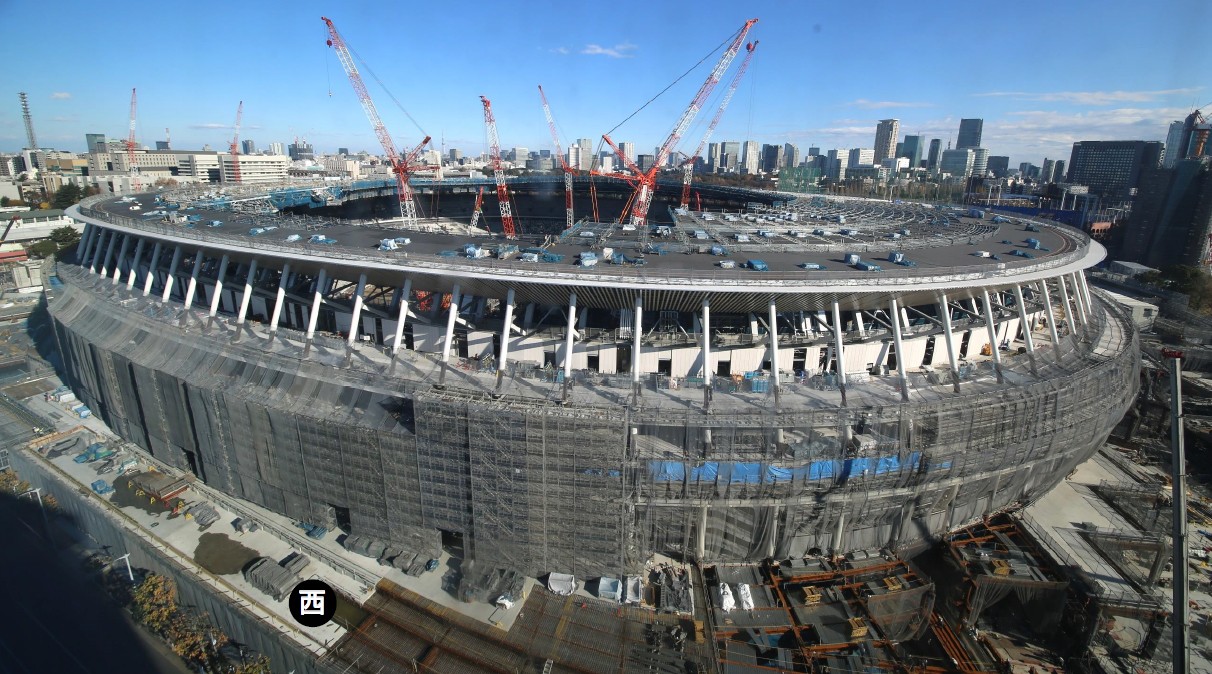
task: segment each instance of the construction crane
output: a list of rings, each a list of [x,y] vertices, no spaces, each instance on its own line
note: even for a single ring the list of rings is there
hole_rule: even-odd
[[[759,19],[749,19],[738,32],[733,41],[722,55],[658,151],[653,164],[647,172],[638,172],[638,167],[629,161],[606,134],[603,138],[636,174],[638,184],[634,206],[632,210],[631,221],[637,228],[645,226],[648,212],[656,185],[656,176],[699,111],[743,44],[749,30]]]
[[[28,101],[28,96],[26,92],[19,92],[19,98],[22,110],[25,129],[27,137],[28,149],[33,150],[39,150],[33,126],[31,114]]]
[[[126,164],[131,173],[135,172],[135,106],[136,102],[135,93],[135,88],[131,87],[131,132],[126,138]]]
[[[230,152],[232,164],[232,174],[233,182],[238,184],[242,182],[239,161],[239,134],[242,117],[242,101],[240,101],[238,107],[234,131],[234,135],[230,145]]]
[[[335,50],[382,147],[390,162],[397,184],[401,217],[405,227],[415,228],[417,224],[416,207],[410,180],[413,165],[423,149],[432,140],[428,135],[412,151],[401,157],[395,148],[390,135],[386,129],[363,82],[345,42],[330,19],[321,16],[329,31],[327,44]]]
[[[507,238],[513,239],[517,238],[517,234],[506,187],[504,171],[500,155],[500,146],[495,117],[492,112],[490,100],[481,94],[480,98],[483,106],[486,129],[489,141],[494,173],[494,179],[500,210],[503,230]]]
[[[558,133],[557,128],[541,85],[538,86],[542,102],[543,108],[564,177],[565,195],[566,229],[570,229],[574,223],[573,188],[573,175],[578,171],[570,167],[565,159]]]
[[[476,200],[470,225],[473,228],[475,228],[481,215],[484,189],[481,185],[479,189]]]
[[[1209,136],[1210,126],[1199,109],[1193,111],[1194,121],[1193,127],[1194,141],[1194,146],[1189,156],[1197,159],[1203,156],[1204,150]]]
[[[758,41],[755,41],[746,45],[747,52],[741,64],[733,77],[728,89],[696,150],[683,165],[683,185],[680,204],[681,209],[688,209],[695,163],[696,159],[700,157],[734,94],[753,57]]]

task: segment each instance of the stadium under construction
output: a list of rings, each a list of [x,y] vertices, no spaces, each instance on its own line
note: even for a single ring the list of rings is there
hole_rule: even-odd
[[[70,213],[88,224],[74,263],[58,266],[64,286],[48,305],[73,389],[115,432],[208,485],[303,522],[339,530],[394,550],[433,556],[444,541],[459,541],[465,557],[464,596],[491,600],[488,578],[507,570],[536,576],[555,571],[591,576],[638,572],[655,554],[703,562],[736,562],[884,548],[910,554],[949,531],[1044,494],[1098,448],[1135,398],[1140,363],[1136,331],[1116,304],[1087,284],[1083,273],[1106,255],[1098,243],[1066,226],[921,205],[705,188],[702,211],[659,207],[663,216],[640,227],[613,222],[630,189],[604,187],[602,219],[532,234],[524,218],[561,214],[558,179],[515,198],[522,226],[516,239],[501,235],[498,221],[468,226],[475,181],[417,186],[419,202],[436,192],[456,209],[407,232],[366,221],[374,200],[390,204],[393,185],[324,185],[89,198]]]

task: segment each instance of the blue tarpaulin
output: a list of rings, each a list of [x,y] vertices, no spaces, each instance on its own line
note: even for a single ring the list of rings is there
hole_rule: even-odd
[[[699,466],[692,468],[690,477],[691,481],[696,481],[713,482],[717,479],[719,471],[719,462],[708,462]]]
[[[839,477],[846,479],[863,475],[879,475],[906,469],[917,470],[921,463],[921,452],[912,452],[904,462],[896,455],[880,457],[860,457],[841,461],[821,460],[800,466],[778,466],[749,462],[707,462],[688,468],[684,462],[661,460],[650,462],[650,475],[654,482],[679,482],[686,479],[688,469],[690,482],[713,482],[720,480],[730,483],[757,484],[763,482],[772,484],[804,479],[819,480]],[[940,464],[928,464],[926,470],[949,469],[951,462]],[[609,471],[613,476],[617,476],[617,471]]]

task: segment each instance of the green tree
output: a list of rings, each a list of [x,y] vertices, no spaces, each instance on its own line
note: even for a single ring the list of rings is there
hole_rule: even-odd
[[[0,197],[0,207],[7,207],[11,204],[11,199],[5,195],[4,197]]]
[[[46,259],[53,256],[59,251],[59,246],[52,240],[46,239],[34,243],[28,246],[28,252],[35,257]]]
[[[237,666],[233,670],[235,674],[271,674],[272,671],[269,659],[264,655],[259,655]]]
[[[163,632],[169,628],[177,611],[177,590],[172,580],[156,574],[149,574],[135,591],[133,599],[135,617],[150,628],[158,632]]]
[[[49,239],[55,243],[61,248],[75,244],[80,240],[81,236],[77,230],[70,226],[65,226],[54,229],[51,233]]]
[[[51,201],[53,207],[59,209],[65,209],[80,201],[82,194],[80,187],[72,183],[67,183],[58,189],[54,194]]]

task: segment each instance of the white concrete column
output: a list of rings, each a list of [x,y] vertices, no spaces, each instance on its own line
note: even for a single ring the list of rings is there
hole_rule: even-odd
[[[221,301],[224,282],[230,260],[228,254],[222,256],[214,287],[212,291],[211,303],[209,310],[209,318],[215,318]]]
[[[840,305],[836,299],[832,303],[832,313],[836,370],[839,386],[844,388],[846,384],[846,372],[844,356],[843,337],[843,327],[841,321]]]
[[[175,249],[173,256],[171,259],[169,270],[165,282],[161,298],[161,302],[167,302],[170,298],[175,278],[183,252],[182,248],[179,244]]]
[[[392,348],[392,354],[394,358],[397,355],[400,349],[408,311],[412,282],[410,278],[406,278],[400,295],[400,300],[398,310],[398,318]],[[512,290],[510,296],[512,299]]]
[[[100,264],[102,254],[104,250],[104,245],[106,237],[113,235],[107,230],[101,229],[96,238],[96,245],[94,245],[90,262],[89,269],[89,273],[95,273]]]
[[[1078,272],[1075,272],[1075,277],[1078,279],[1081,290],[1082,290],[1088,312],[1092,315],[1093,313],[1093,303],[1091,293],[1089,289],[1088,281],[1083,270]]]
[[[113,271],[112,280],[112,285],[117,285],[122,275],[122,266],[126,263],[132,235],[125,233],[123,240],[115,267]]]
[[[202,263],[204,259],[204,251],[199,249],[195,254],[190,277],[187,286],[184,302],[185,309],[188,310],[192,309],[193,300],[196,294],[198,280]]]
[[[1081,321],[1079,315],[1073,308],[1066,284],[1064,275],[1056,277],[1060,291],[1062,302],[1064,309],[1064,315],[1071,334],[1075,336],[1077,332],[1076,327]]]
[[[890,304],[889,318],[889,322],[893,329],[894,347],[897,360],[897,367],[900,385],[902,400],[908,401],[908,383],[902,344],[902,334],[899,320],[897,318],[899,314],[899,309],[897,299],[893,297]]]
[[[954,387],[956,392],[959,392],[960,382],[958,370],[957,355],[954,343],[950,313],[951,313],[949,301],[945,293],[940,296],[939,312],[942,323],[944,337],[947,353],[949,366],[951,370]]]
[[[507,292],[503,325],[500,338],[500,348],[497,367],[496,391],[500,391],[503,384],[506,369],[510,341],[513,329],[512,324],[515,305],[515,290],[511,287]]]
[[[139,238],[133,257],[129,265],[128,269],[127,286],[128,290],[132,290],[136,280],[138,268],[142,257],[146,239]]]
[[[1027,314],[1022,291],[1020,286],[1016,284],[1013,289],[1020,319],[1020,325],[1022,328],[1024,336],[1024,344],[1029,354],[1034,354],[1034,346],[1032,332],[1032,323],[1029,319]]]
[[[143,288],[143,294],[145,297],[149,295],[155,279],[156,269],[158,265],[163,243],[157,241],[154,245],[151,257],[149,261],[149,268],[145,276]]]
[[[442,367],[439,377],[439,385],[444,384],[445,373],[449,368],[449,363],[451,348],[453,344],[454,330],[459,311],[461,298],[460,293],[461,288],[459,284],[455,284],[452,289],[442,354]]]
[[[702,335],[701,353],[702,365],[702,374],[705,388],[710,389],[712,384],[713,370],[711,366],[711,343],[710,320],[710,303],[709,299],[702,299],[702,315],[701,319]]]
[[[642,330],[642,321],[643,305],[642,296],[637,295],[635,299],[633,311],[633,349],[631,366],[633,387],[637,395],[640,390],[641,346]]]
[[[316,281],[313,299],[309,316],[308,324],[305,337],[309,343],[313,338],[324,293],[327,280],[327,274],[325,269],[321,269]]]
[[[1084,294],[1082,290],[1080,281],[1077,278],[1077,274],[1075,273],[1069,277],[1074,287],[1074,297],[1077,303],[1078,310],[1081,315],[1083,326],[1089,327],[1089,313],[1087,309]]]
[[[114,255],[114,241],[118,240],[118,232],[109,231],[105,237],[103,246],[97,246],[97,255],[92,256],[92,266],[89,272],[101,272],[101,278],[105,279],[105,265],[109,265],[109,256]]]
[[[351,324],[348,337],[347,344],[352,347],[356,342],[360,329],[361,314],[364,303],[364,295],[367,278],[367,274],[363,273],[359,275],[359,279],[353,299],[353,304],[351,318]]]
[[[856,308],[854,311],[854,317],[857,329],[861,339],[866,338],[866,327],[863,318],[861,309]]]
[[[778,344],[777,327],[777,315],[776,300],[772,297],[769,302],[768,309],[768,323],[769,347],[771,354],[771,364],[772,386],[777,402],[780,392],[780,376]]]
[[[98,230],[97,226],[87,222],[80,240],[77,245],[76,252],[77,262],[82,265],[84,261],[88,259],[91,252],[90,247],[95,241],[95,236]]]
[[[1046,279],[1039,282],[1044,300],[1045,308],[1044,314],[1049,331],[1052,344],[1052,349],[1059,363],[1060,357],[1059,349],[1060,343],[1055,318],[1053,305],[1052,305],[1050,293]]]
[[[577,308],[576,310],[577,297],[575,292],[571,292],[569,298],[565,344],[563,360],[563,368],[565,380],[565,387],[567,387],[572,373],[572,364]]]
[[[290,263],[285,263],[282,268],[269,327],[269,333],[271,337],[277,331],[285,301],[286,289],[289,281],[290,273]]]
[[[245,321],[247,312],[254,289],[254,282],[258,264],[256,257],[250,262],[247,274],[238,315],[237,320],[237,325],[243,325]]]
[[[106,278],[108,273],[110,264],[112,260],[115,246],[117,241],[118,232],[115,231],[110,234],[104,255],[104,259],[99,271],[100,278]]]
[[[987,289],[982,288],[982,298],[984,306],[984,316],[986,324],[987,332],[991,347],[991,355],[993,359],[997,379],[1000,384],[1003,380],[1001,368],[1001,361],[999,345],[997,342],[996,327],[994,321],[990,299]]]

